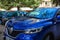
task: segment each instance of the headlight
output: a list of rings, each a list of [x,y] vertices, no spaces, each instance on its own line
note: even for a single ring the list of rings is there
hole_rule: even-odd
[[[41,31],[43,27],[39,27],[41,28],[29,29],[24,32],[28,34],[40,32]]]
[[[43,27],[39,27],[41,28],[36,28],[24,30],[25,31],[20,31],[20,33],[24,33],[28,34],[35,33],[42,31]],[[8,31],[10,35],[13,31],[13,27],[8,27]]]
[[[8,18],[3,18],[2,20],[3,22],[8,20]]]
[[[4,20],[8,20],[8,18],[4,18]]]

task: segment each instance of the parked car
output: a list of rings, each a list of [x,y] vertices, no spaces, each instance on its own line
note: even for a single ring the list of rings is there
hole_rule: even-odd
[[[60,25],[59,27],[60,21],[60,8],[41,8],[40,11],[34,11],[29,13],[22,17],[15,18],[11,19],[6,22],[5,27],[6,27],[4,33],[4,40],[58,40],[58,39],[60,36]]]
[[[6,11],[0,11],[0,25],[2,22],[2,18],[6,13]]]
[[[2,24],[5,24],[6,21],[14,17],[20,16],[24,16],[22,15],[27,13],[26,12],[20,11],[9,11],[5,13],[4,11],[3,16],[1,16]]]

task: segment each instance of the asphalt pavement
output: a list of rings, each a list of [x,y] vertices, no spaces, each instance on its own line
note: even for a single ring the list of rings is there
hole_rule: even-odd
[[[3,40],[3,32],[5,28],[5,26],[1,25],[0,26],[0,40]]]

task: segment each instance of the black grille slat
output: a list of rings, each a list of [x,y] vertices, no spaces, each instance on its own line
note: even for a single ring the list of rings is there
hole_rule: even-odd
[[[25,32],[23,31],[14,31],[11,33],[10,34],[8,30],[8,34],[13,37],[16,37],[18,34],[23,33]]]

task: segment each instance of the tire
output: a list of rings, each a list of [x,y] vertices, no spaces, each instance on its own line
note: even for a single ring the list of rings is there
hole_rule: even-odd
[[[53,34],[49,33],[42,39],[45,40],[54,40],[54,38]]]

